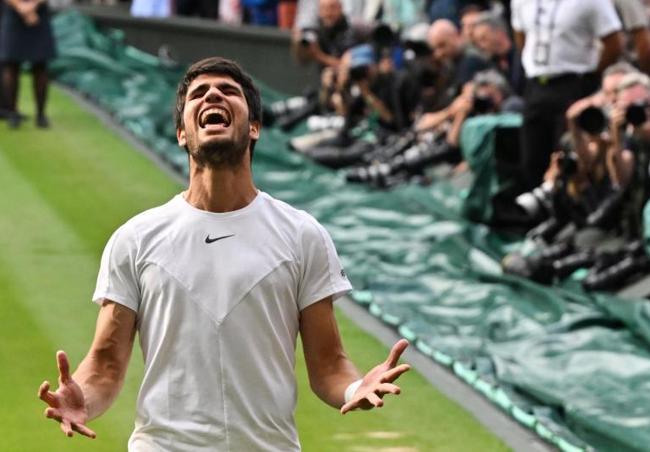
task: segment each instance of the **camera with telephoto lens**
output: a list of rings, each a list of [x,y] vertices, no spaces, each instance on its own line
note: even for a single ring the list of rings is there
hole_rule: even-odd
[[[374,25],[370,35],[370,40],[376,48],[383,48],[390,47],[396,43],[398,37],[391,27],[387,24],[381,22]]]
[[[351,68],[349,72],[350,78],[352,81],[357,82],[361,81],[367,78],[369,73],[369,66],[365,65],[361,66],[359,66]]]
[[[530,191],[521,194],[515,198],[515,202],[531,220],[540,221],[554,213],[554,207],[557,200],[557,192],[563,190],[569,178],[577,173],[578,169],[578,163],[577,156],[574,152],[566,151],[562,151],[558,159],[559,176],[555,184],[546,182]],[[539,225],[544,229],[543,225]]]
[[[578,158],[576,152],[570,152],[562,151],[558,159],[558,164],[561,178],[566,179],[574,175],[578,172]]]
[[[579,128],[588,133],[594,135],[601,133],[606,129],[609,119],[608,111],[595,106],[591,106],[586,108],[580,113],[576,119],[576,123]],[[647,118],[648,103],[645,101],[641,101],[630,104],[626,109],[625,114],[625,123],[636,127],[646,122]]]
[[[368,166],[351,169],[346,175],[346,179],[351,182],[361,182],[380,187],[388,185],[386,181],[391,177],[403,173],[406,177],[421,174],[426,167],[446,162],[451,163],[458,163],[462,158],[459,149],[446,143],[444,137],[433,137],[412,144],[390,158],[376,160]],[[399,149],[399,144],[404,140],[398,140],[391,149]]]
[[[491,96],[487,95],[475,95],[473,99],[473,113],[477,115],[481,115],[490,113],[495,111],[496,106]]]

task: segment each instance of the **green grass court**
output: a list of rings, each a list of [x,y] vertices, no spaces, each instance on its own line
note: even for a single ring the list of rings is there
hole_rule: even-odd
[[[0,248],[0,391],[2,395],[0,452],[123,451],[133,424],[135,401],[142,371],[141,354],[136,347],[126,382],[118,401],[107,414],[89,424],[99,435],[94,442],[81,437],[65,438],[55,423],[43,417],[44,404],[36,397],[38,387],[44,379],[56,380],[55,351],[62,348],[68,352],[74,369],[91,342],[97,307],[90,302],[102,249],[112,231],[128,218],[138,212],[166,201],[182,188],[58,89],[51,90],[49,109],[53,127],[49,132],[34,128],[30,94],[31,80],[23,79],[21,109],[32,116],[19,131],[10,131],[0,122]],[[363,413],[352,413],[344,417],[318,400],[309,390],[302,358],[299,352],[298,373],[300,391],[297,420],[304,451],[327,452],[503,451],[508,448],[464,411],[444,397],[413,371],[401,379],[403,395],[396,399],[388,399],[384,409]],[[339,320],[348,353],[364,371],[384,358],[387,350],[344,318]]]

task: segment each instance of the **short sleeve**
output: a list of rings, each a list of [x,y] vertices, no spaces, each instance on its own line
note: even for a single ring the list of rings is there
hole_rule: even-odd
[[[331,238],[325,229],[312,218],[308,217],[303,223],[300,233],[299,241],[300,263],[300,277],[298,291],[298,306],[301,310],[318,301],[330,296],[335,300],[352,289],[338,256]]]
[[[602,38],[614,32],[622,30],[622,26],[613,4],[610,0],[599,0],[592,3],[594,18],[594,30],[597,36]]]
[[[615,8],[626,31],[632,31],[647,27],[648,25],[648,17],[646,13],[645,8],[641,1],[642,0],[615,0],[614,2]]]
[[[140,299],[140,291],[136,267],[137,242],[134,231],[127,223],[116,231],[109,240],[102,255],[96,287],[93,297],[94,302],[100,304],[104,298],[123,305],[137,312]]]

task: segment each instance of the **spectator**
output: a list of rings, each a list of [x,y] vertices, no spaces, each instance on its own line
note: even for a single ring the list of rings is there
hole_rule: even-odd
[[[297,7],[297,0],[280,0],[278,4],[278,24],[279,28],[290,30],[293,28],[295,20]]]
[[[183,16],[192,16],[213,19],[217,19],[219,11],[219,3],[212,0],[175,0],[176,14]],[[142,2],[145,3],[156,3],[150,0],[149,2]]]
[[[366,7],[364,11],[364,19],[368,22],[380,21],[387,24],[394,29],[406,29],[426,19],[423,0],[380,0],[372,2],[366,2]]]
[[[17,98],[19,86],[19,73],[20,65],[25,62],[31,62],[34,91],[36,103],[36,125],[40,128],[47,128],[50,124],[45,112],[48,84],[47,61],[55,56],[55,45],[50,23],[50,14],[47,2],[40,0],[7,0],[0,5],[3,9],[0,27],[0,62],[4,62],[3,77],[3,85],[7,98],[6,102],[9,111],[8,122],[10,128],[15,129],[19,127],[22,118],[17,110]]]
[[[549,164],[551,152],[559,146],[559,139],[565,129],[564,114],[569,105],[576,100],[593,92],[597,89],[600,72],[619,57],[622,51],[621,25],[610,0],[565,0],[561,1],[539,0],[512,0],[512,22],[517,46],[522,52],[522,62],[528,78],[524,94],[524,120],[522,128],[522,169],[526,183],[532,188],[541,183],[545,169]],[[593,43],[597,40],[602,41],[602,51]]]
[[[483,12],[476,17],[473,29],[473,36],[475,45],[491,59],[495,66],[508,80],[513,90],[518,94],[522,93],[525,80],[523,69],[519,56],[513,43],[508,33],[507,27],[504,21],[490,12]]]
[[[228,24],[237,25],[241,24],[243,20],[243,13],[241,5],[239,0],[219,0],[219,14],[218,16],[220,21]]]
[[[171,7],[170,0],[133,0],[130,10],[131,15],[135,17],[152,17],[165,18],[171,16]]]
[[[244,16],[244,21],[253,25],[264,26],[276,26],[278,21],[277,12],[278,0],[241,0]]]
[[[295,24],[295,29],[300,30],[308,28],[314,28],[318,26],[319,12],[319,0],[298,0]],[[351,22],[356,25],[364,22],[365,0],[341,0],[342,9],[345,16]],[[374,21],[374,16],[370,21]]]
[[[641,69],[646,73],[650,73],[650,32],[648,29],[648,14],[640,0],[613,0],[613,2],[627,36],[629,46],[633,49],[634,54],[630,59],[636,62]]]

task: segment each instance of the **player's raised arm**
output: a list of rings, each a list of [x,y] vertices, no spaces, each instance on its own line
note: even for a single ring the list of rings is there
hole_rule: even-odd
[[[400,388],[393,383],[398,377],[411,368],[406,364],[398,365],[399,358],[408,345],[407,340],[400,340],[393,347],[386,361],[378,365],[362,377],[348,358],[343,348],[336,322],[331,298],[329,297],[301,310],[300,329],[311,388],[323,401],[341,410],[342,414],[358,408],[369,409],[383,406],[383,397],[387,394],[400,394]]]
[[[85,423],[99,416],[109,408],[121,389],[132,350],[135,333],[136,312],[120,304],[105,300],[99,312],[94,340],[88,353],[72,376],[70,374],[68,356],[62,351],[57,352],[57,363],[59,370],[59,388],[54,392],[50,391],[50,384],[46,380],[39,389],[39,397],[48,404],[44,416],[57,420],[63,432],[68,436],[73,436],[75,431],[93,439],[96,435]]]

